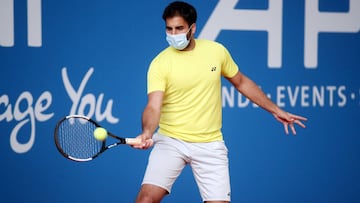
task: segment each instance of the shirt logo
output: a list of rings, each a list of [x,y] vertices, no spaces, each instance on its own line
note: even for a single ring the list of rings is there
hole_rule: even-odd
[[[211,70],[212,72],[216,71],[216,67],[212,67]]]

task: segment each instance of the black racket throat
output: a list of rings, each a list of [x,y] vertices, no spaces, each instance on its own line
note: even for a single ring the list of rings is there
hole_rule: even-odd
[[[113,138],[118,140],[117,144],[126,144],[126,139],[121,137],[119,137],[109,132],[108,131],[108,136],[112,137]],[[106,139],[103,141],[106,142]],[[109,146],[111,146],[110,144]]]

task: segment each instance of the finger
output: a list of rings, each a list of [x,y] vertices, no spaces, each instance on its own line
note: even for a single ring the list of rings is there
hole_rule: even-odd
[[[143,145],[145,149],[150,148],[151,147],[153,142],[152,143],[152,139],[147,139],[144,143],[144,145]]]
[[[287,136],[289,133],[288,128],[288,124],[286,123],[284,123],[284,129]]]
[[[145,140],[140,144],[132,146],[137,149],[144,149],[144,150],[149,148],[152,147],[153,143],[153,140],[151,139],[147,139]]]
[[[300,116],[291,114],[291,117],[297,120],[307,121],[307,118]]]
[[[296,135],[296,131],[293,123],[290,123],[290,127],[292,131],[293,135]]]
[[[142,139],[142,137],[140,137],[141,141],[140,143],[136,143],[129,145],[132,147],[136,149],[144,149],[144,148],[146,144],[145,140]]]
[[[143,145],[129,145],[133,148],[138,149],[143,149]]]
[[[302,127],[302,128],[306,128],[306,127],[301,121],[297,120],[295,120],[294,123],[295,123]]]

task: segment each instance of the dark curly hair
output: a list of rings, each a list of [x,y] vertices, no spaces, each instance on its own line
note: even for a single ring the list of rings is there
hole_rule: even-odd
[[[171,3],[164,9],[164,11],[162,17],[164,21],[168,18],[171,18],[175,16],[179,16],[183,17],[186,22],[190,25],[191,25],[194,23],[196,23],[197,17],[197,13],[195,8],[191,5],[185,2],[179,1],[175,1]]]

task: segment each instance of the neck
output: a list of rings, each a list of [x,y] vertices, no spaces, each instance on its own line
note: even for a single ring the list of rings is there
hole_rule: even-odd
[[[195,47],[195,42],[194,38],[191,38],[189,45],[184,49],[181,51],[190,51],[194,49]]]

